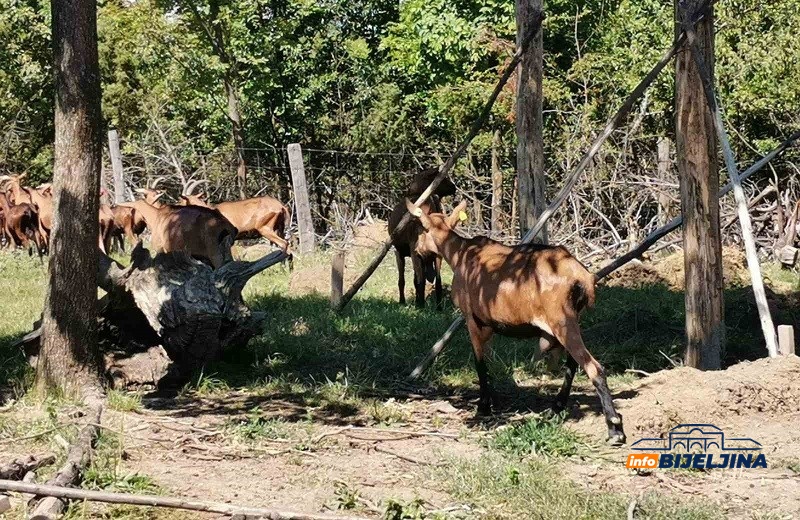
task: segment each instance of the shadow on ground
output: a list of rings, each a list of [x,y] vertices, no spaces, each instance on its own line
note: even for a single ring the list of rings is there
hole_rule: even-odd
[[[411,384],[404,379],[457,314],[448,304],[442,312],[435,312],[432,300],[423,311],[380,298],[357,298],[341,316],[330,310],[327,298],[319,294],[288,298],[278,295],[259,296],[248,301],[251,306],[268,314],[264,334],[241,350],[229,352],[197,379],[199,387],[205,380],[226,388],[245,388],[249,391],[221,393],[212,399],[190,393],[147,400],[147,406],[187,417],[203,413],[235,416],[258,406],[265,414],[293,421],[309,419],[309,409],[313,409],[313,420],[331,424],[359,424],[358,407],[345,397],[354,393],[361,397],[445,400],[457,409],[474,411],[478,395],[468,336],[463,329],[422,379]],[[587,312],[582,320],[586,344],[611,375],[623,373],[628,367],[653,372],[680,362],[684,340],[684,293],[658,284],[635,288],[600,287],[596,309]],[[500,398],[499,416],[548,409],[561,381],[559,376],[527,385],[525,379],[541,374],[542,368],[535,360],[535,342],[494,337],[492,371]],[[764,356],[765,349],[750,286],[726,290],[727,365]],[[595,394],[588,391],[573,391],[570,408],[575,419],[586,413],[602,413]],[[774,297],[773,315],[777,323],[798,323],[797,297]],[[634,390],[615,392],[615,397],[632,397]],[[341,398],[330,398],[324,394],[341,392]]]

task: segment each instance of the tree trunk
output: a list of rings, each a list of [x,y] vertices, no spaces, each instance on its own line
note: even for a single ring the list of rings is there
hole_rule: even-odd
[[[671,142],[669,138],[665,137],[660,137],[657,141],[657,168],[659,180],[667,182],[672,165],[670,157]],[[672,201],[668,193],[664,191],[658,193],[659,215],[659,226],[663,226],[672,218],[671,211]]]
[[[546,208],[545,178],[543,154],[543,117],[542,113],[543,43],[541,29],[524,54],[518,70],[518,81],[516,114],[517,150],[517,174],[519,190],[519,204],[520,234],[523,235],[534,226],[538,218]],[[517,32],[517,44],[519,45],[529,29],[532,14],[542,10],[542,0],[516,0]],[[547,243],[547,228],[545,227],[533,242]]]
[[[494,134],[492,144],[492,190],[491,213],[491,232],[493,236],[499,233],[501,229],[501,224],[502,186],[502,173],[500,165],[500,150],[502,145],[501,136],[501,132],[498,128]]]
[[[686,365],[706,370],[720,369],[724,342],[723,291],[719,206],[716,194],[719,184],[715,134],[712,117],[708,108],[700,76],[691,55],[689,47],[685,46],[676,56],[676,147],[684,225],[685,298],[687,346],[685,361]],[[703,58],[713,74],[714,48],[713,9],[709,8],[707,15],[697,26],[698,43],[704,54]],[[676,1],[676,14],[678,20],[701,4],[702,0],[690,0],[683,9]],[[675,30],[681,31],[679,22]]]
[[[244,140],[240,107],[237,91],[233,80],[226,77],[225,85],[228,107],[228,116],[231,122],[232,128],[232,134],[237,160],[237,181],[239,188],[240,197],[243,199],[247,198],[247,171],[244,150]]]
[[[93,0],[52,0],[52,25],[56,95],[55,111],[54,224],[51,232],[48,285],[43,318],[43,338],[36,374],[36,385],[39,390],[59,389],[68,395],[76,395],[90,387],[99,388],[96,313],[97,292],[94,278],[98,268],[97,248],[99,203],[98,195],[101,163],[101,95],[97,45],[96,4]]]
[[[229,52],[223,29],[223,23],[219,16],[220,5],[218,0],[212,0],[209,4],[209,21],[206,25],[207,34],[211,41],[211,46],[225,68],[223,79],[227,104],[227,114],[231,124],[231,131],[237,159],[237,182],[241,199],[247,198],[246,173],[246,163],[244,153],[244,138],[238,88],[238,72],[235,60]],[[195,11],[198,20],[203,23],[199,13]],[[208,31],[209,24],[213,30]]]

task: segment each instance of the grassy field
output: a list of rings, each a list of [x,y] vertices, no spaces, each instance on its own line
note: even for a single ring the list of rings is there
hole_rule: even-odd
[[[478,394],[468,338],[463,330],[420,382],[410,389],[404,378],[457,314],[448,302],[443,310],[397,305],[395,263],[387,260],[342,315],[330,310],[326,293],[293,289],[293,282],[328,272],[329,257],[324,253],[296,260],[293,275],[279,265],[255,277],[244,291],[248,305],[268,313],[263,335],[194,376],[181,396],[220,396],[234,391],[259,396],[280,396],[314,413],[266,420],[255,407],[245,418],[229,422],[226,431],[237,442],[245,443],[267,439],[288,439],[300,446],[319,425],[339,424],[351,417],[365,418],[366,424],[389,426],[409,421],[408,410],[390,405],[391,398],[411,391],[461,397],[468,408]],[[495,430],[496,425],[477,424],[466,435],[476,435],[483,453],[476,459],[450,458],[445,465],[426,470],[450,495],[471,504],[478,518],[623,518],[630,499],[623,491],[592,493],[563,476],[559,461],[576,458],[589,449],[585,440],[563,427],[559,418],[529,419],[517,426]],[[683,294],[658,285],[633,289],[618,287],[600,287],[596,309],[586,313],[582,321],[587,346],[609,370],[611,390],[632,380],[627,368],[654,371],[680,362],[683,345]],[[32,377],[21,354],[9,348],[39,316],[44,295],[45,264],[18,253],[0,255],[0,275],[5,289],[0,318],[0,383],[8,396],[22,396]],[[545,411],[561,380],[547,377],[531,342],[495,338],[492,368],[505,413]],[[748,289],[732,286],[726,293],[727,361],[762,357],[757,319]],[[149,476],[119,472],[124,449],[120,439],[107,430],[87,478],[87,488],[163,493]],[[73,404],[24,398],[0,416],[0,440],[54,425]],[[637,518],[721,518],[723,514],[706,505],[653,493],[638,498]],[[123,518],[186,518],[179,514],[121,508],[98,508],[77,504],[70,509],[72,518],[106,517]],[[381,505],[386,518],[473,518],[450,512],[431,512],[424,504],[400,501]],[[142,412],[141,395],[111,392],[108,406],[123,415]],[[351,490],[341,489],[333,499],[344,509],[360,507]],[[27,448],[52,446],[53,436],[44,435]],[[770,269],[771,276],[791,285],[797,278]],[[365,253],[350,267],[356,270],[368,260]],[[522,385],[530,380],[545,380],[544,384]],[[36,413],[20,413],[21,407],[36,409]],[[38,416],[36,424],[20,417]],[[328,280],[318,280],[324,291]]]

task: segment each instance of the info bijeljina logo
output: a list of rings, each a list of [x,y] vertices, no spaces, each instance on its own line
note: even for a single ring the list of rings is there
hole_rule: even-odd
[[[767,468],[767,462],[760,443],[750,438],[727,438],[721,429],[711,424],[681,424],[670,430],[665,438],[644,438],[631,445],[631,449],[640,453],[629,453],[626,462],[626,468],[650,469],[663,468],[689,468],[706,469],[729,468]]]

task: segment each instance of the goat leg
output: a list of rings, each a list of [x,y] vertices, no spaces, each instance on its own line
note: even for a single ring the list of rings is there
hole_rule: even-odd
[[[611,445],[618,446],[624,444],[626,439],[623,429],[622,416],[615,410],[603,368],[586,348],[581,337],[579,325],[576,316],[566,315],[564,322],[552,321],[550,325],[554,336],[565,348],[570,356],[580,365],[595,387],[598,396],[605,416],[608,429],[608,436],[607,440]]]
[[[565,367],[565,376],[560,390],[556,398],[552,408],[555,413],[559,413],[565,409],[571,390],[572,383],[577,370],[578,363],[568,352]]]
[[[443,292],[441,276],[441,268],[442,258],[438,256],[434,259],[435,273],[435,291],[437,310],[441,310],[442,308]]]
[[[486,346],[493,334],[491,327],[480,326],[472,317],[467,320],[467,326],[473,347],[476,369],[478,375],[480,391],[480,395],[478,409],[478,415],[491,415],[492,411],[492,404],[496,402],[493,389],[490,381],[486,359],[487,350]]]
[[[421,308],[425,308],[425,288],[426,282],[424,264],[423,258],[413,252],[411,257],[414,275],[414,282],[416,307]]]
[[[395,249],[395,253],[398,271],[398,279],[399,301],[400,304],[406,304],[405,293],[405,259],[400,252]]]

